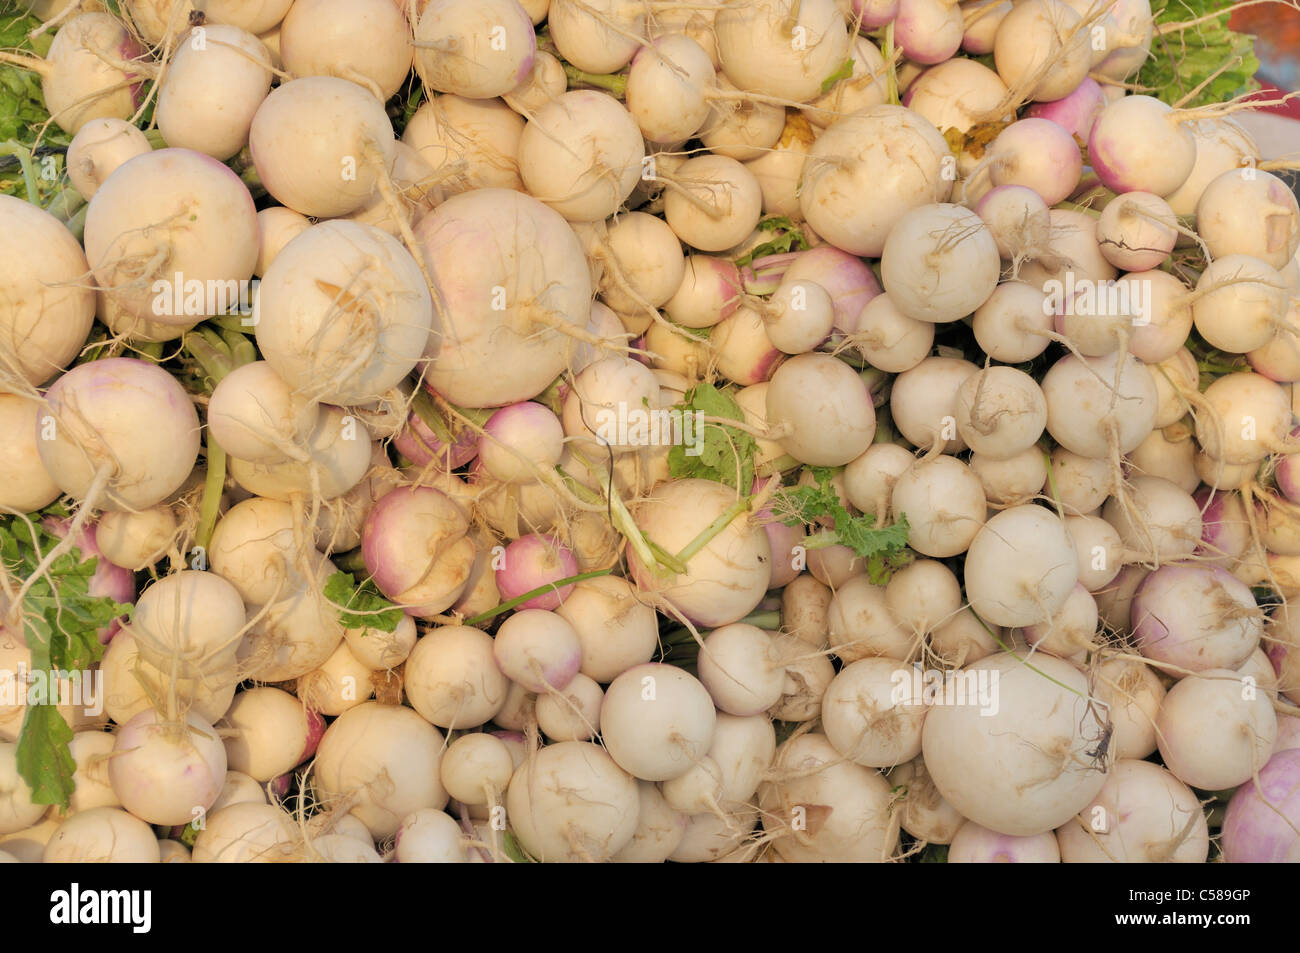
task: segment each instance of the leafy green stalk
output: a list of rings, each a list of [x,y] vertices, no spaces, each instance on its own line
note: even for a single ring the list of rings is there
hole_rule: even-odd
[[[514,608],[532,599],[554,591],[565,586],[593,578],[608,575],[613,571],[612,567],[606,569],[589,571],[545,584],[497,605],[493,608],[466,619],[462,624],[470,626],[477,625]]]
[[[11,517],[0,521],[0,569],[11,579],[30,579],[20,605],[11,608],[7,624],[19,625],[30,654],[30,672],[42,680],[57,672],[79,680],[104,653],[97,632],[117,619],[129,618],[132,607],[104,596],[92,596],[88,589],[99,560],[84,557],[77,547],[64,552],[39,576],[33,575],[45,556],[61,539],[42,523],[46,517],[65,518],[68,511],[57,506],[27,517]],[[58,689],[38,681],[15,687],[27,694],[28,705],[18,740],[17,765],[20,776],[31,787],[35,803],[67,806],[75,787],[75,766],[67,745],[74,734],[58,710]]]
[[[748,493],[753,484],[757,442],[753,436],[740,429],[706,420],[691,437],[690,445],[683,443],[670,448],[668,458],[671,475],[675,478],[691,478],[711,480],[733,487],[742,493]],[[744,421],[743,412],[733,398],[710,383],[703,382],[689,389],[675,409],[682,413],[684,430],[687,421],[698,419],[697,414],[710,418]]]
[[[1254,37],[1229,30],[1228,23],[1233,4],[1224,0],[1154,0],[1151,4],[1157,27],[1150,54],[1136,79],[1139,86],[1151,90],[1150,94],[1169,104],[1176,104],[1218,70],[1228,66],[1182,106],[1188,108],[1223,102],[1260,88],[1253,78],[1261,65],[1254,53]],[[1161,31],[1160,26],[1195,20],[1222,10],[1221,16],[1181,29]]]
[[[805,250],[810,247],[801,230],[787,216],[773,216],[758,222],[757,230],[774,234],[770,240],[757,245],[746,254],[736,260],[737,267],[746,267],[755,261],[772,255],[788,253],[792,251]]]
[[[772,508],[786,525],[818,526],[829,519],[835,528],[819,528],[808,537],[803,544],[807,550],[837,545],[847,546],[867,562],[868,573],[873,584],[884,584],[894,571],[908,564],[913,559],[908,544],[909,527],[905,515],[891,526],[877,527],[874,517],[866,515],[854,516],[842,503],[832,484],[833,471],[828,468],[811,468],[817,484],[783,488],[775,494]]]
[[[332,574],[326,582],[323,590],[324,598],[338,609],[340,622],[348,629],[376,629],[386,632],[394,631],[405,613],[379,593],[372,580],[366,579],[358,584],[352,574],[340,571]]]

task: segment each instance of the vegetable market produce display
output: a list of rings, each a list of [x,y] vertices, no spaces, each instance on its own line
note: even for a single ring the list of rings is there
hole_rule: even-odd
[[[1233,114],[1254,107],[1252,38],[1228,31],[1230,6],[1187,0],[26,0],[0,18],[0,862],[1234,862],[1300,860],[1300,462],[1300,213],[1284,161],[1267,161]]]

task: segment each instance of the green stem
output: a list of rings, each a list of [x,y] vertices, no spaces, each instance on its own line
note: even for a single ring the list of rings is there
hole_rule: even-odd
[[[564,69],[570,88],[576,84],[591,86],[605,90],[618,98],[622,98],[626,94],[627,76],[620,74],[592,74],[578,69],[570,64],[564,63]]]
[[[489,610],[464,620],[463,625],[474,626],[512,609],[533,598],[549,593],[565,586],[589,579],[607,575],[613,572],[613,567],[590,571],[545,584],[500,604]]]
[[[884,42],[882,53],[885,60],[890,63],[886,76],[888,100],[891,105],[901,105],[896,67],[893,60],[895,50],[894,39],[894,22],[892,21],[885,27]]]
[[[779,611],[759,611],[751,614],[740,620],[736,624],[747,624],[769,631],[779,631],[781,622]],[[689,629],[683,627],[671,631],[660,640],[666,645],[676,645],[694,642],[694,636]]]
[[[18,160],[24,181],[26,196],[26,200],[30,203],[41,207],[39,190],[36,184],[36,173],[31,161],[31,154],[29,150],[16,140],[9,140],[0,145],[0,155],[12,155]]]
[[[676,556],[684,565],[718,535],[725,530],[736,517],[750,509],[752,496],[747,496],[739,499],[730,506],[693,539]]]
[[[365,564],[362,551],[360,547],[339,556],[331,556],[332,560],[339,570],[347,573],[368,575],[369,571]]]
[[[167,145],[161,133],[156,127],[145,131],[144,134],[153,149],[158,149],[167,148]]]
[[[210,543],[218,515],[225,482],[226,468],[226,452],[215,442],[210,431],[207,435],[207,465],[198,526],[196,534],[196,544],[206,550]]]
[[[87,204],[82,206],[64,223],[69,231],[81,242],[84,238],[84,232],[86,216],[89,206]]]
[[[1055,208],[1075,211],[1095,218],[1099,218],[1101,214],[1100,210],[1075,202],[1064,200],[1056,205]]]
[[[448,446],[454,441],[446,422],[438,411],[431,397],[423,387],[418,387],[413,395],[411,402],[411,408],[425,425],[432,431],[434,435],[443,445]]]
[[[151,360],[156,363],[161,363],[163,355],[163,342],[140,342],[133,345],[138,357],[141,359]]]

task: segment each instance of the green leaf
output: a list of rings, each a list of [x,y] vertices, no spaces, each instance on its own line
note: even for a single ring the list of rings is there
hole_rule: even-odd
[[[371,628],[386,632],[394,631],[405,613],[381,595],[369,578],[357,585],[352,574],[339,571],[330,576],[323,589],[325,598],[339,609],[339,618],[344,627],[359,629]]]
[[[1222,102],[1260,88],[1253,78],[1260,65],[1254,54],[1254,37],[1229,30],[1228,19],[1232,4],[1219,0],[1154,0],[1152,8],[1157,24],[1190,21],[1222,9],[1222,16],[1185,29],[1154,36],[1150,55],[1137,76],[1138,85],[1154,89],[1150,94],[1169,104],[1175,103],[1226,63],[1234,63],[1183,106],[1189,108]]]
[[[503,836],[503,849],[506,855],[515,863],[534,863],[533,859],[522,849],[512,832],[506,831]]]
[[[694,435],[693,446],[675,445],[669,449],[668,460],[671,475],[675,478],[697,478],[722,483],[747,493],[753,482],[757,443],[753,436],[741,430],[722,424],[705,422]],[[689,390],[676,408],[684,414],[698,412],[709,417],[729,419],[743,422],[744,414],[732,397],[707,382],[702,382]]]
[[[852,549],[856,555],[867,560],[867,570],[873,584],[884,584],[893,572],[909,563],[913,557],[908,545],[909,526],[904,515],[893,525],[878,527],[873,516],[852,514],[842,503],[832,484],[833,470],[817,467],[810,469],[817,484],[783,488],[776,493],[772,508],[786,525],[824,526],[829,522],[833,528],[819,528],[806,542],[807,548],[821,548],[832,545],[845,545]]]
[[[745,255],[736,260],[737,266],[744,267],[756,260],[772,255],[788,253],[794,250],[804,250],[810,247],[802,233],[787,216],[773,216],[758,222],[757,230],[774,233],[773,239],[756,246]]]
[[[66,808],[75,789],[74,774],[77,767],[68,747],[74,734],[55,705],[40,704],[27,707],[17,747],[16,755],[19,774],[31,788],[33,802],[40,804],[56,804]]]
[[[45,125],[50,117],[45,107],[40,76],[19,66],[0,63],[0,143],[14,142],[30,150],[39,142],[40,147],[35,158],[37,196],[28,196],[20,165],[16,157],[0,157],[0,193],[36,202],[44,207],[66,178],[63,174],[63,152],[71,140],[71,136],[55,124]],[[45,56],[53,39],[53,31],[47,32],[33,42],[27,38],[27,33],[41,24],[36,16],[16,16],[0,14],[0,48],[34,56]],[[51,167],[55,174],[54,180],[41,179],[40,172]],[[53,166],[47,166],[43,160],[48,156],[53,160]]]
[[[88,589],[97,565],[97,558],[85,558],[75,546],[55,559],[40,577],[31,580],[19,611],[24,639],[30,653],[30,671],[48,677],[57,672],[84,674],[101,659],[104,651],[97,632],[117,619],[128,618],[133,607],[103,596],[91,596]],[[19,773],[37,794],[37,802],[67,806],[72,787],[70,769],[65,778],[63,768],[72,763],[65,747],[72,734],[54,706],[34,701],[28,708],[19,739]],[[12,517],[0,520],[0,561],[12,580],[31,579],[40,561],[61,541],[41,521],[47,517],[67,517],[66,508],[54,506],[26,518]]]
[[[823,95],[829,92],[839,81],[851,78],[855,62],[853,58],[848,58],[832,73],[821,83],[821,91]]]

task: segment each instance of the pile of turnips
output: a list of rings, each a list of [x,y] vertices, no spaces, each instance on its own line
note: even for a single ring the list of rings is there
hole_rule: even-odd
[[[0,54],[5,72],[37,74],[51,124],[33,131],[0,195],[0,584],[0,860],[200,862],[1300,861],[1300,620],[1300,456],[1300,208],[1232,113],[1247,106],[1200,74],[1176,77],[1177,89],[1141,85],[1145,63],[1195,23],[1156,22],[1144,0],[720,0],[688,4],[632,0],[26,0],[41,46]]]

